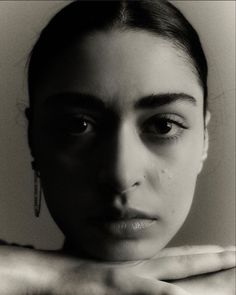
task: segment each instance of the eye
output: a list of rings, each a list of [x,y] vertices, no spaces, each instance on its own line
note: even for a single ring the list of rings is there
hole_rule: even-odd
[[[142,129],[142,133],[146,135],[150,136],[157,140],[167,140],[176,139],[181,136],[182,132],[183,133],[184,129],[188,129],[188,127],[182,118],[176,115],[172,114],[168,114],[164,115],[163,114],[161,115],[156,115],[144,122]]]
[[[69,117],[61,118],[59,125],[59,131],[67,135],[72,136],[80,136],[88,134],[94,132],[95,124],[95,123],[92,119],[85,116],[77,116],[73,117]]]

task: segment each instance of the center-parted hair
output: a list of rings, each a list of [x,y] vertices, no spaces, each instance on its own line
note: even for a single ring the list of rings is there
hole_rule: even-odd
[[[204,97],[204,116],[207,108],[207,80],[208,70],[206,58],[198,35],[194,28],[177,8],[170,3],[164,0],[151,0],[131,1],[125,0],[123,1],[76,1],[71,3],[56,14],[43,30],[32,51],[29,62],[28,75],[28,81],[30,104],[32,107],[34,95],[34,90],[39,78],[47,68],[48,64],[53,62],[53,58],[62,52],[68,47],[72,45],[75,40],[83,39],[86,35],[98,31],[115,28],[141,30],[145,30],[172,42],[175,46],[187,54],[189,60],[192,64],[194,68],[200,84],[202,86]]]

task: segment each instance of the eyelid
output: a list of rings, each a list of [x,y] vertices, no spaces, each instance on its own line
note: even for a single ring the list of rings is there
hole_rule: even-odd
[[[80,119],[90,122],[88,123],[96,124],[97,119],[93,116],[89,115],[91,114],[86,114],[83,112],[77,113],[79,112],[67,112],[60,114],[56,115],[56,119],[59,120],[77,120],[75,119],[82,120]]]
[[[166,119],[173,123],[174,123],[185,129],[189,129],[189,125],[188,122],[182,115],[174,113],[158,113],[146,118],[144,119],[146,120],[142,120],[141,125],[145,125],[151,122],[156,120],[157,119]]]
[[[68,116],[69,118],[74,119],[79,119],[77,120],[81,119],[89,122],[93,124],[96,124],[96,120],[90,116],[89,115],[81,114],[78,115],[77,113],[76,115],[70,116]]]

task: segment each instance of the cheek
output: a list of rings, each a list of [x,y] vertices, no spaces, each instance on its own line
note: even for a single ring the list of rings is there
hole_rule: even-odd
[[[171,223],[176,223],[176,225],[182,223],[185,219],[190,209],[194,194],[199,168],[199,164],[201,160],[201,156],[202,144],[201,139],[197,141],[190,141],[184,145],[179,144],[165,155],[163,154],[162,160],[157,167],[155,171],[153,169],[152,175],[154,175],[152,183],[155,185],[154,190],[155,190],[161,204],[164,219]],[[154,181],[154,178],[158,179],[158,181]]]
[[[100,208],[103,203],[101,202],[98,177],[99,173],[99,168],[104,160],[103,159],[103,154],[99,152],[99,145],[87,145],[84,149],[84,145],[74,144],[62,149],[49,148],[45,148],[45,151],[40,153],[40,160],[44,192],[47,203],[52,215],[61,216],[65,215],[65,212],[71,212],[69,218],[73,218],[73,215],[83,217],[87,212],[96,211],[96,208]]]
[[[49,182],[48,185],[52,183],[57,181],[57,187],[64,185],[69,186],[73,184],[73,182],[80,183],[88,183],[90,179],[96,172],[97,160],[95,156],[96,154],[95,149],[95,145],[88,142],[78,142],[74,139],[70,139],[70,141],[66,138],[60,139],[60,142],[55,139],[49,139],[44,135],[43,140],[48,144],[41,144],[41,149],[39,150],[38,157],[40,166],[40,170],[44,178]]]
[[[56,150],[52,154],[48,149],[45,153],[41,153],[40,160],[40,168],[42,184],[46,201],[51,212],[51,213],[55,212],[59,212],[63,209],[62,214],[73,211],[73,208],[79,208],[78,203],[83,203],[86,198],[82,198],[84,189],[83,184],[86,176],[86,172],[82,164],[81,160],[77,158],[76,161],[69,157],[68,154],[63,153]],[[77,164],[77,168],[76,170],[75,161]],[[79,165],[80,169],[78,169]]]
[[[195,188],[196,180],[196,173],[189,171],[187,163],[184,166],[182,162],[181,168],[177,170],[172,168],[165,168],[161,169],[160,174],[160,180],[161,186],[158,193],[159,199],[156,203],[159,203],[157,209],[160,213],[161,223],[163,226],[166,235],[170,238],[174,236],[184,222],[190,210],[193,198]]]
[[[163,201],[165,205],[165,211],[168,217],[180,218],[180,220],[184,220],[189,211],[192,203],[196,183],[197,175],[193,171],[189,171],[188,166],[186,168],[183,164],[178,172],[172,172],[167,169],[165,171],[162,175],[163,189]]]

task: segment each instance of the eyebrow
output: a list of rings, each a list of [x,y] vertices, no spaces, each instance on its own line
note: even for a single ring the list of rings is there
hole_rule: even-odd
[[[173,103],[177,101],[181,101],[189,103],[195,106],[197,105],[197,100],[192,96],[188,94],[184,93],[163,93],[159,94],[152,94],[148,96],[142,98],[135,103],[135,108],[138,109],[145,109],[154,108],[166,105]]]
[[[92,110],[97,111],[101,111],[105,109],[106,107],[104,102],[100,99],[95,96],[88,94],[79,93],[75,92],[65,92],[67,93],[63,93],[55,94],[53,95],[48,97],[44,103],[45,107],[49,107],[48,108],[52,107],[60,110],[61,109],[65,107],[65,106],[70,108],[83,108]]]
[[[61,93],[52,95],[48,97],[44,103],[45,107],[51,108],[52,106],[55,111],[55,108],[59,110],[66,107],[77,108],[81,108],[88,109],[92,111],[106,111],[107,107],[106,103],[100,98],[90,94],[73,92],[67,92],[65,93]],[[134,109],[148,109],[160,107],[166,105],[168,105],[177,101],[181,101],[189,103],[194,106],[198,105],[197,104],[197,100],[192,96],[188,94],[184,93],[162,93],[158,94],[152,94],[141,98],[137,100],[134,104]]]

